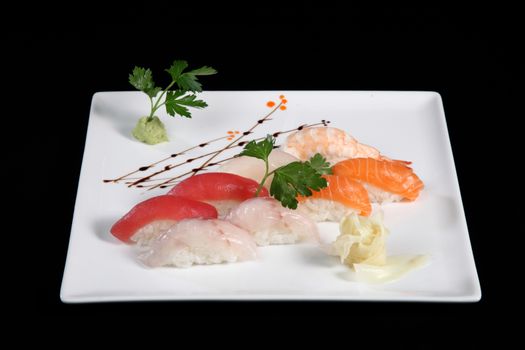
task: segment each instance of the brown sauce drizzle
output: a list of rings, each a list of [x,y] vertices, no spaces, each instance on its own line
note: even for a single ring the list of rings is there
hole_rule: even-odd
[[[212,157],[230,148],[241,147],[251,141],[260,141],[266,137],[260,137],[255,139],[247,141],[241,141],[233,144],[235,141],[223,148],[215,151],[209,152],[205,154],[179,162],[180,163],[166,165],[163,169],[146,176],[137,178],[130,177],[131,173],[126,176],[111,180],[102,180],[106,183],[112,182],[116,183],[127,180],[135,180],[133,181],[126,181],[125,183],[128,187],[147,188],[150,190],[156,188],[165,188],[176,185],[181,178],[194,175],[205,170],[210,167],[215,166],[237,157],[238,155],[212,162],[208,158],[208,162],[185,173],[173,177],[165,178],[157,178],[157,176],[161,174],[183,165],[206,157]],[[318,126],[327,126],[330,122],[323,119],[320,123],[308,124],[303,124],[296,128],[273,133],[274,137],[278,137],[282,135],[287,134],[307,128]],[[152,182],[157,182],[154,184],[143,184],[146,183],[151,183]],[[278,148],[277,144],[274,148]]]
[[[165,188],[176,185],[182,179],[188,176],[192,176],[200,172],[208,170],[209,167],[215,166],[232,159],[238,156],[238,155],[214,161],[220,154],[227,150],[237,147],[241,147],[252,141],[260,141],[266,137],[256,138],[252,140],[240,141],[244,137],[253,133],[253,130],[258,126],[269,120],[271,115],[280,108],[283,103],[281,98],[281,103],[277,104],[266,116],[258,120],[255,125],[243,132],[228,132],[229,135],[210,140],[191,147],[150,164],[140,167],[136,170],[114,179],[106,179],[102,181],[105,183],[119,183],[123,181],[128,187],[147,188],[151,190],[155,188]],[[222,148],[173,164],[168,164],[161,169],[143,177],[130,177],[138,173],[146,171],[155,166],[170,159],[186,154],[188,152],[198,148],[203,148],[215,142],[226,139],[231,142]],[[187,172],[171,177],[160,178],[156,176],[178,167],[206,157],[209,157],[203,164]],[[318,126],[326,126],[331,122],[322,119],[320,123],[308,124],[303,124],[296,128],[287,130],[274,132],[272,136],[276,138],[284,134],[302,130],[306,128]],[[240,134],[234,140],[232,134]],[[274,145],[274,149],[280,147]]]

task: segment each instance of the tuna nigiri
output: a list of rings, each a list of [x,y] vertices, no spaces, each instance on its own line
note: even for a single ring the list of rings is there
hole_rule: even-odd
[[[328,181],[328,186],[318,191],[312,191],[312,196],[308,197],[301,196],[297,198],[299,202],[298,210],[312,219],[316,221],[335,221],[339,222],[344,216],[354,212],[367,217],[371,212],[371,206],[367,191],[360,182],[347,177],[332,175],[325,175],[324,178]]]
[[[179,222],[152,241],[149,247],[139,255],[139,259],[149,267],[165,266],[188,267],[194,264],[216,264],[224,262],[232,262],[256,259],[256,245],[250,234],[244,230],[226,221],[215,219],[206,220],[198,219],[187,219]]]
[[[168,195],[174,195],[204,202],[213,205],[219,211],[219,217],[223,217],[234,207],[246,199],[254,197],[259,184],[253,180],[238,175],[218,172],[211,172],[197,175],[188,178],[176,185],[173,189],[168,192]],[[258,196],[267,197],[268,193],[267,189],[263,187]]]
[[[335,164],[333,168],[333,173],[338,176],[349,177],[363,183],[368,191],[371,202],[386,202],[399,201],[403,199],[411,201],[415,200],[424,186],[423,182],[419,178],[406,163],[401,161],[381,160],[370,158],[358,158],[354,159],[349,159]]]
[[[136,205],[125,215],[112,226],[111,232],[114,236],[122,241],[130,243],[137,242],[145,243],[173,225],[177,221],[188,218],[217,218],[217,210],[211,205],[190,199],[175,196],[161,195],[146,200]]]
[[[280,202],[272,198],[252,198],[241,203],[238,207],[234,208],[226,218],[231,223],[246,230],[254,237],[257,244],[263,246],[271,244],[288,244],[303,241],[312,241],[317,242],[319,238],[316,224],[310,219],[297,211],[283,207]]]

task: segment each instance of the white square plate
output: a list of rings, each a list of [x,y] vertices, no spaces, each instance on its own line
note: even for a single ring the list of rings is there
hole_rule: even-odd
[[[210,105],[206,109],[193,112],[193,119],[171,118],[163,112],[161,116],[173,141],[154,146],[145,145],[134,140],[130,134],[138,118],[148,113],[148,98],[140,92],[104,92],[95,94],[92,103],[87,137],[61,294],[63,302],[214,299],[249,300],[370,300],[393,301],[478,301],[481,293],[471,248],[440,96],[433,92],[315,91],[276,92],[272,91],[223,92],[205,92],[200,96]],[[228,130],[245,131],[270,110],[265,104],[269,100],[278,101],[281,93],[288,99],[287,110],[276,112],[269,121],[256,128],[251,138],[293,128],[306,123],[316,123],[323,119],[331,121],[331,126],[344,129],[363,143],[373,145],[390,158],[412,160],[414,169],[426,186],[419,199],[412,203],[396,203],[383,206],[385,224],[391,231],[387,244],[388,254],[429,254],[431,258],[427,266],[411,273],[397,282],[381,285],[367,285],[355,282],[350,269],[312,245],[274,246],[259,248],[260,255],[257,261],[209,266],[196,266],[186,269],[169,268],[147,269],[137,262],[133,248],[118,241],[109,234],[110,226],[138,202],[166,191],[129,188],[122,184],[104,183],[103,179],[114,178],[201,142],[225,135]],[[323,240],[327,242],[334,239],[339,231],[336,223],[319,224]],[[207,147],[206,151],[223,146],[229,141],[223,140]],[[198,149],[186,155],[191,158],[204,150]]]

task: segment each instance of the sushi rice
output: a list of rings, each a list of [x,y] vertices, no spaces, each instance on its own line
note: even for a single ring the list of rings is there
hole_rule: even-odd
[[[344,217],[353,213],[359,213],[359,211],[353,209],[339,202],[325,199],[315,198],[308,198],[299,203],[297,211],[302,214],[317,222],[329,221],[332,222],[339,222]]]
[[[226,221],[218,219],[187,219],[177,223],[155,239],[151,240],[149,246],[143,246],[139,255],[139,260],[149,267],[170,266],[185,268],[194,265],[228,263],[247,260],[252,260],[256,258],[256,245],[249,233],[242,229]]]

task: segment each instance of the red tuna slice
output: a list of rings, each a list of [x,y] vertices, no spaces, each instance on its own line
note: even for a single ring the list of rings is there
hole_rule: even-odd
[[[162,220],[169,220],[178,221],[189,218],[201,218],[205,219],[212,218],[217,218],[218,214],[215,208],[209,204],[186,198],[179,197],[171,195],[162,195],[145,200],[136,205],[125,215],[113,225],[110,231],[115,237],[124,242],[132,243],[130,239],[139,229],[155,221]]]
[[[181,182],[168,192],[168,195],[174,195],[197,200],[215,201],[216,200],[235,200],[242,201],[254,197],[259,184],[254,180],[237,175],[228,173],[216,172],[210,172],[196,175],[188,178]],[[263,187],[259,195],[261,197],[269,197],[267,189]]]

